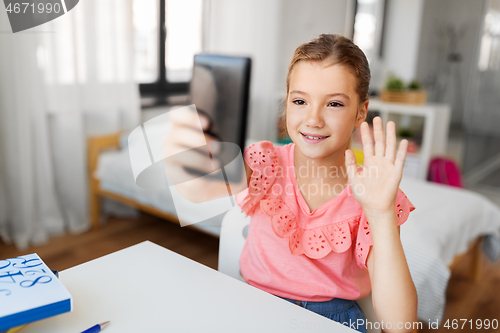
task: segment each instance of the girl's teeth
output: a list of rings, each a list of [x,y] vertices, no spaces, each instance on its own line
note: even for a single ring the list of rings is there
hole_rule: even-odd
[[[304,136],[310,139],[316,140],[319,139],[326,138],[324,137],[313,137],[305,135]]]

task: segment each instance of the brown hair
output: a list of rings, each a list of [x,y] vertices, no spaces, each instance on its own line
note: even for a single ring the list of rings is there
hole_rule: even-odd
[[[338,64],[346,66],[357,79],[356,91],[359,97],[360,104],[369,98],[369,84],[371,76],[368,62],[365,55],[362,50],[349,39],[340,35],[334,34],[321,34],[316,38],[299,46],[295,51],[289,66],[286,82],[287,95],[281,104],[283,110],[279,118],[280,130],[280,137],[287,133],[286,126],[286,99],[288,95],[291,73],[295,65],[300,61],[313,61],[317,62],[330,61],[331,65]]]

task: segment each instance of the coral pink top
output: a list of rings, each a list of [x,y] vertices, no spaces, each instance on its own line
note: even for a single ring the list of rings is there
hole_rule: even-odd
[[[372,242],[369,225],[360,204],[355,200],[349,185],[333,198],[311,212],[297,185],[294,168],[294,143],[274,148],[271,142],[263,141],[254,144],[245,149],[244,158],[253,171],[248,188],[235,196],[236,202],[246,214],[252,216],[247,239],[240,258],[241,273],[246,282],[262,290],[278,296],[304,301],[327,301],[335,298],[358,300],[368,295],[371,289],[366,262],[367,256]],[[415,208],[399,188],[395,206],[398,226],[405,222],[410,212]]]

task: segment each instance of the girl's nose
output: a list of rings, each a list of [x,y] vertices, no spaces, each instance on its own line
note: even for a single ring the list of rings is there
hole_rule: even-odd
[[[307,113],[306,125],[307,125],[311,127],[322,127],[324,126],[324,122],[322,114],[322,111],[320,106],[311,106]]]

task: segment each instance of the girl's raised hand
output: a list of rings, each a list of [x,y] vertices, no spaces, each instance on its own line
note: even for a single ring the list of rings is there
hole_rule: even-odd
[[[363,146],[364,161],[362,167],[358,167],[354,153],[351,149],[346,150],[345,161],[348,176],[348,180],[355,198],[361,205],[366,215],[371,212],[376,213],[381,212],[394,211],[394,205],[396,196],[401,178],[408,145],[408,140],[402,140],[397,151],[396,135],[394,122],[388,121],[386,128],[386,140],[384,140],[384,135],[381,117],[375,117],[373,123],[375,145],[373,145],[368,123],[364,122],[361,126],[361,134]]]

